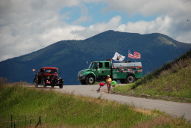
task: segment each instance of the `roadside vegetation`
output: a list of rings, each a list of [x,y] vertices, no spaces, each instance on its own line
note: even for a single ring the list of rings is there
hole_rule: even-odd
[[[5,128],[10,126],[10,115],[15,120],[22,120],[21,117],[26,118],[31,117],[35,118],[41,117],[42,126],[40,127],[47,128],[102,128],[106,127],[113,128],[177,128],[187,128],[191,127],[191,124],[183,119],[173,118],[165,114],[161,113],[157,111],[151,111],[138,109],[124,105],[119,104],[115,102],[112,102],[100,99],[90,98],[75,96],[67,94],[63,94],[56,92],[50,91],[53,89],[45,89],[25,87],[25,83],[13,83],[11,84],[2,82],[0,85],[0,128]],[[16,128],[25,126],[26,121],[20,123],[16,122]]]
[[[128,95],[138,96],[145,97],[156,98],[168,100],[183,102],[191,102],[191,50],[179,58],[167,64],[166,64],[159,69],[147,75],[143,78],[139,80],[134,83],[123,86],[119,86],[115,88],[112,90],[116,93]]]

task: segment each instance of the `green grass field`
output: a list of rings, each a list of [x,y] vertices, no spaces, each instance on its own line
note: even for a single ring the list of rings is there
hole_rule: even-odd
[[[126,105],[122,105],[114,102],[110,102],[105,100],[89,98],[57,93],[47,89],[44,90],[19,86],[22,83],[15,83],[13,84],[4,86],[0,85],[0,128],[5,128],[10,126],[10,122],[6,123],[5,121],[10,121],[10,117],[12,114],[13,120],[17,120],[16,125],[18,127],[24,127],[26,122],[19,122],[18,120],[22,120],[30,118],[37,118],[41,116],[42,123],[42,127],[51,128],[103,128],[107,127],[112,128],[145,128],[149,127],[156,128],[187,128],[191,127],[191,124],[187,122],[183,119],[176,119],[169,116],[156,111],[152,111],[137,109],[130,107]]]
[[[113,91],[116,93],[124,94],[129,95],[145,97],[156,98],[168,100],[170,100],[182,102],[191,102],[191,51],[190,51],[178,59],[172,62],[165,65],[159,69],[134,83],[123,86],[116,87]]]

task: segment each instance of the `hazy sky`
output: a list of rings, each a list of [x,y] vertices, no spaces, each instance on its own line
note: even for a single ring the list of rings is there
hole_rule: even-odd
[[[107,30],[112,30],[145,34],[146,33],[156,33],[156,32],[165,34],[181,42],[191,43],[191,0],[0,0],[0,61],[13,57],[25,54],[39,49],[61,40],[80,39],[84,39]]]

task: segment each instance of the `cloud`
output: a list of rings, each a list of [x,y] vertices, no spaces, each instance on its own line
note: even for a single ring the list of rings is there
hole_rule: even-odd
[[[167,0],[169,1],[163,0],[154,0],[156,1],[150,0],[121,0],[115,1],[117,0],[105,0],[109,6],[108,5],[108,10],[116,10],[120,11],[125,12],[130,16],[140,15],[147,16],[157,16],[157,18],[152,21],[143,21],[129,22],[126,24],[121,26],[119,30],[138,32],[143,33],[156,32],[160,32],[164,34],[167,34],[172,37],[180,41],[184,42],[191,43],[191,35],[190,37],[191,29],[191,1],[189,0]]]
[[[76,21],[75,20],[73,24],[78,24],[88,21],[92,20],[91,19],[89,16],[87,7],[84,5],[80,4],[79,7],[80,5],[81,14],[82,14]]]
[[[166,16],[164,17],[157,17],[155,20],[151,21],[141,21],[133,22],[129,22],[126,24],[121,24],[118,28],[117,30],[122,31],[126,31],[136,33],[142,33],[140,34],[151,33],[155,32],[158,33],[163,33],[168,35],[169,33],[169,27],[171,27],[171,25],[172,19],[170,17]]]
[[[77,35],[73,34],[72,31],[81,29],[84,27],[77,25],[71,25],[64,22],[63,17],[59,12],[62,8],[68,7],[79,6],[83,2],[90,2],[87,0],[56,0],[52,1],[46,0],[0,0],[0,17],[1,15],[0,22],[0,60],[5,60],[5,59],[25,54],[37,50],[55,42],[60,40],[77,39],[82,39]],[[82,22],[86,17],[81,17],[78,22]]]
[[[113,0],[56,0],[52,1],[46,0],[0,0],[0,5],[0,61],[9,58],[26,54],[47,46],[51,44],[60,40],[79,39],[85,39],[101,32],[112,29],[113,30],[128,32],[143,33],[141,34],[148,33],[159,32],[170,36],[180,41],[185,42],[191,42],[191,4],[190,0],[162,0],[158,1],[148,0],[117,0],[119,1]],[[108,21],[92,24],[88,26],[83,26],[79,24],[84,23],[89,20],[93,20],[90,13],[89,13],[85,3],[93,3],[95,2],[106,3],[104,10],[106,9],[109,12],[116,11],[126,13],[130,16],[138,15],[149,16],[156,16],[156,18],[150,21],[145,21],[144,19],[139,21],[122,23],[123,16],[118,15],[111,17]],[[80,8],[80,17],[76,20],[70,23],[65,22],[67,18],[72,16],[68,13],[60,13],[60,9],[61,10],[66,7],[76,7]]]
[[[87,27],[82,28],[84,29],[74,31],[74,33],[78,35],[84,39],[97,34],[104,31],[109,30],[116,30],[120,24],[121,20],[121,17],[119,16],[114,16],[116,17],[112,17],[108,22],[99,23],[91,25]]]
[[[110,10],[116,9],[114,10],[119,10],[124,11],[130,15],[136,14],[149,15],[156,15],[154,14],[164,15],[168,14],[172,15],[176,14],[175,15],[179,14],[182,15],[182,12],[189,14],[191,9],[190,7],[191,3],[191,1],[189,0],[167,0],[169,1],[163,0],[143,0],[116,0],[105,0],[109,6],[108,8],[112,9]]]

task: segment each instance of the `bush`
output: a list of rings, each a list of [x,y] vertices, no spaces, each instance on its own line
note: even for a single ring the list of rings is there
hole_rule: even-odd
[[[0,87],[4,86],[4,85],[8,84],[8,82],[6,78],[0,77]]]

